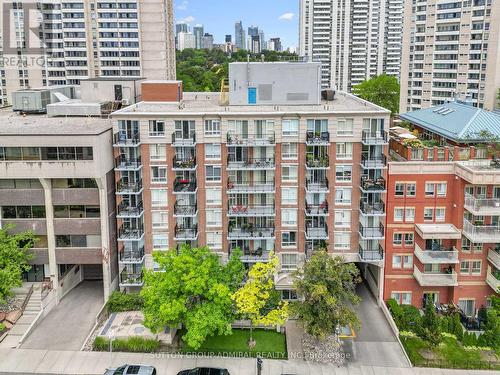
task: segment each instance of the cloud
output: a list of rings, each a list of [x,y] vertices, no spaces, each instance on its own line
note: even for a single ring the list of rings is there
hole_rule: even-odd
[[[295,14],[291,12],[288,12],[283,14],[278,18],[279,20],[290,21],[294,18]]]
[[[182,18],[178,21],[181,22],[187,23],[189,24],[195,21],[195,18],[192,16],[188,16],[183,18]]]
[[[178,5],[177,4],[177,9],[180,10],[184,11],[187,10],[188,5],[188,1],[185,0],[183,1]]]

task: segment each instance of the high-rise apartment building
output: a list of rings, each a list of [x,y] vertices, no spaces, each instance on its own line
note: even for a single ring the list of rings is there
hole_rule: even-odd
[[[69,1],[38,0],[36,1],[15,1],[9,10],[8,2],[2,3],[2,22],[11,26],[11,35],[3,35],[3,56],[8,62],[2,69],[2,91],[10,93],[21,88],[38,87],[49,85],[78,84],[82,79],[100,77],[147,77],[151,79],[175,79],[175,49],[172,0],[150,0],[146,1],[132,0],[79,0]],[[40,24],[38,32],[32,30],[27,32],[36,22],[32,19],[37,13],[37,7],[43,20]],[[42,51],[37,51],[34,45],[34,35],[41,35]],[[15,60],[12,64],[10,58]]]
[[[496,137],[500,136],[500,115],[476,108],[463,102],[451,102],[439,106],[402,114],[401,118],[410,123],[413,131],[402,128],[391,130],[387,196],[387,221],[384,293],[384,299],[395,298],[399,303],[410,304],[421,308],[429,298],[439,308],[441,304],[456,304],[467,317],[475,317],[479,308],[487,306],[489,297],[500,290],[500,166],[498,162],[498,149],[488,149],[493,138],[483,131],[488,130]]]
[[[210,50],[214,48],[214,39],[213,35],[209,33],[205,33],[202,40],[202,48]]]
[[[185,49],[192,49],[196,48],[196,38],[194,34],[190,32],[184,33],[186,32],[182,32],[177,35],[177,49],[181,51]]]
[[[500,84],[500,7],[497,0],[448,1],[415,1],[407,0],[405,4],[405,18],[401,78],[401,92],[400,111],[403,112],[442,104],[458,95],[462,97],[468,97],[475,106],[493,111],[498,105],[496,97]]]
[[[235,23],[235,41],[234,43],[237,49],[245,49],[246,47],[246,37],[245,32],[243,28],[242,21],[239,21]]]
[[[272,51],[276,51],[279,52],[283,50],[281,39],[278,37],[274,38],[271,38],[267,44],[267,49]]]
[[[203,47],[204,25],[198,24],[193,27],[193,32],[195,39],[195,48],[198,49],[202,49]]]
[[[125,167],[116,173],[120,249],[135,258],[135,264],[121,263],[121,288],[141,287],[143,266],[153,268],[152,251],[173,248],[185,243],[195,246],[208,246],[224,260],[237,247],[243,251],[243,262],[248,265],[268,259],[269,252],[274,249],[282,262],[276,285],[287,297],[290,287],[289,271],[294,269],[316,250],[326,247],[331,254],[343,256],[346,261],[359,263],[371,286],[381,288],[384,238],[384,205],[387,135],[390,112],[348,94],[326,95],[329,100],[322,100],[320,90],[320,63],[236,63],[230,65],[228,93],[182,93],[179,83],[143,83],[142,102],[114,113],[115,140],[115,157],[125,161]]]
[[[403,0],[375,0],[371,1],[337,0],[300,0],[300,47],[299,54],[312,61],[322,62],[322,87],[327,88],[336,88],[340,90],[349,92],[353,86],[376,75],[385,73],[399,78],[403,16]]]

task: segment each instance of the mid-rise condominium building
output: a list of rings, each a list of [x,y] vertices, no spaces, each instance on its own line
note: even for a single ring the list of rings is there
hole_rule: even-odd
[[[372,1],[336,0],[300,0],[300,49],[299,54],[313,61],[318,61],[322,63],[322,88],[336,88],[343,91],[350,91],[354,85],[358,84],[367,79],[384,73],[399,78],[401,61],[401,49],[403,18],[403,0]]]
[[[400,111],[403,112],[440,105],[456,96],[467,97],[474,106],[491,110],[499,106],[496,98],[500,83],[500,7],[497,0],[448,1],[438,0],[415,1],[407,0],[405,4],[405,18],[401,78],[401,92]]]
[[[500,134],[500,115],[473,107],[462,102],[452,102],[439,106],[406,113],[400,117],[410,123],[413,131],[402,128],[391,128],[390,150],[391,160],[388,168],[386,253],[385,266],[384,299],[395,298],[399,303],[410,304],[421,308],[429,298],[439,308],[441,304],[457,304],[466,316],[473,317],[479,308],[488,306],[488,298],[500,289],[500,170],[498,144],[491,144]]]
[[[101,77],[147,77],[151,79],[175,79],[175,49],[172,0],[150,0],[146,1],[132,0],[45,0],[29,1],[3,2],[1,13],[3,24],[11,26],[11,34],[3,35],[2,54],[5,62],[1,69],[1,84],[2,104],[10,104],[10,93],[22,89],[54,85],[77,84],[83,79]],[[35,23],[32,17],[43,19],[37,31],[31,29]],[[34,41],[36,35],[40,35],[40,40]],[[41,50],[36,50],[36,45],[41,46]]]
[[[318,249],[327,248],[330,254],[342,256],[348,262],[358,262],[378,297],[382,281],[385,211],[384,207],[387,135],[390,113],[384,109],[348,94],[328,92],[321,96],[321,67],[319,63],[231,63],[227,93],[182,93],[182,82],[144,82],[142,88],[142,102],[113,113],[115,158],[121,161],[116,171],[120,264],[120,287],[125,288],[141,287],[143,267],[153,268],[152,251],[176,248],[180,245],[208,246],[225,260],[236,247],[243,251],[243,262],[249,266],[258,261],[266,261],[272,249],[278,254],[282,265],[277,284],[287,298],[291,287],[289,273]]]

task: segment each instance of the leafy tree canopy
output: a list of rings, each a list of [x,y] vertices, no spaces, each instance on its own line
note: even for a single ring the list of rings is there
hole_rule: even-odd
[[[34,245],[36,241],[34,234],[30,232],[18,233],[13,234],[9,231],[11,227],[4,229],[0,229],[0,303],[5,303],[7,298],[12,296],[11,289],[22,284],[22,273],[30,269],[28,262],[31,258],[30,250]]]
[[[174,249],[164,252],[154,252],[153,257],[160,267],[160,272],[145,271],[145,283],[141,293],[144,300],[143,312],[146,326],[156,333],[166,326],[176,328],[180,325],[185,326],[186,332],[183,338],[187,345],[195,349],[199,348],[208,335],[231,335],[231,324],[234,319],[234,315],[231,297],[243,280],[244,268],[240,259],[241,251],[234,251],[226,265],[221,264],[217,255],[211,252],[207,247],[201,248],[192,248],[188,246],[183,246],[178,253]]]
[[[303,324],[306,332],[320,339],[324,339],[334,333],[338,326],[352,325],[356,327],[360,325],[359,320],[353,308],[361,301],[355,292],[356,284],[360,282],[359,271],[353,263],[345,263],[341,257],[331,257],[326,251],[316,251],[303,267],[294,274],[294,285],[301,299],[291,304],[291,310]]]
[[[363,82],[353,87],[352,92],[361,98],[385,108],[391,111],[392,115],[399,112],[400,85],[396,77],[390,76],[383,74],[384,75],[377,76]]]

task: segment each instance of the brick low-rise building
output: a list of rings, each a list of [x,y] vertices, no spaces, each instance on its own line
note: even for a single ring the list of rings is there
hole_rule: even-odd
[[[475,315],[478,309],[489,304],[488,298],[498,291],[500,283],[500,166],[498,162],[498,142],[500,134],[500,115],[457,102],[451,102],[438,107],[420,110],[401,115],[402,119],[409,123],[413,131],[400,128],[391,128],[390,153],[391,162],[388,167],[386,252],[384,286],[384,299],[395,298],[398,302],[422,307],[429,297],[437,304],[453,303],[458,305],[468,317]]]

